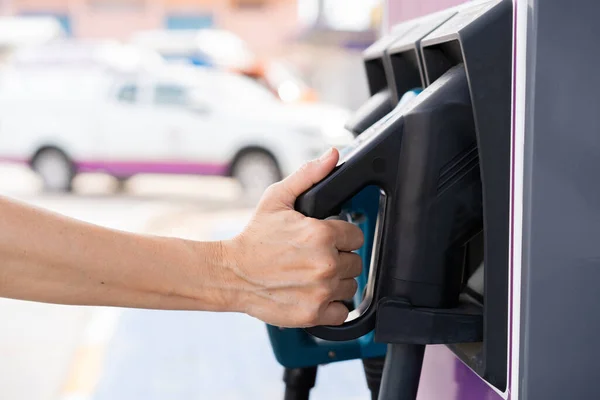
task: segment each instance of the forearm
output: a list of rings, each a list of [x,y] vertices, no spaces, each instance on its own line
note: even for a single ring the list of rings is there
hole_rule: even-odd
[[[5,297],[66,304],[103,305],[165,309],[185,309],[227,311],[236,311],[238,277],[226,267],[221,243],[200,243],[171,238],[152,237],[111,230],[78,221],[19,204],[0,198],[0,296]]]

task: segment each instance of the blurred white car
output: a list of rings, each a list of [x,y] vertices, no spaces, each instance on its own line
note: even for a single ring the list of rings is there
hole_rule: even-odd
[[[352,140],[351,134],[342,128],[349,112],[337,107],[319,104],[290,105],[282,103],[266,89],[247,78],[227,73],[186,66],[158,65],[143,70],[119,72],[101,67],[68,63],[30,63],[24,62],[5,69],[0,75],[0,160],[26,163],[41,176],[46,190],[69,191],[76,173],[102,171],[124,180],[138,173],[194,174],[231,176],[237,179],[250,196],[257,196],[270,184],[287,175],[331,146],[342,147]]]

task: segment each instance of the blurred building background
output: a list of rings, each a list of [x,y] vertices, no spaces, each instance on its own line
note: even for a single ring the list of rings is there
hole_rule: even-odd
[[[51,16],[59,19],[68,35],[79,38],[109,38],[126,39],[136,31],[155,29],[198,29],[219,27],[237,33],[250,43],[255,51],[266,53],[276,50],[295,31],[298,12],[297,0],[232,0],[228,1],[214,0],[9,0],[3,2],[2,10],[5,15],[28,16]]]
[[[470,0],[425,0],[421,1],[401,0],[386,0],[385,8],[387,11],[386,26],[391,26],[397,23],[424,15],[445,9],[468,1]]]
[[[381,28],[383,0],[5,0],[0,3],[0,14],[21,17],[52,17],[60,23],[66,35],[75,38],[111,38],[126,41],[138,31],[161,30],[222,29],[234,33],[245,41],[253,52],[262,60],[283,60],[300,75],[322,100],[355,109],[366,97],[366,85],[362,76],[360,52],[376,39]]]

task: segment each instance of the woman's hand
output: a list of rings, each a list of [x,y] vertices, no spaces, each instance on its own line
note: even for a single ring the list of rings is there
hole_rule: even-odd
[[[263,197],[252,220],[241,234],[231,241],[223,242],[225,259],[232,260],[229,266],[239,278],[241,294],[237,300],[239,310],[276,326],[289,327],[306,327],[318,325],[338,325],[344,322],[349,310],[339,301],[352,298],[358,288],[354,278],[360,274],[362,266],[360,256],[351,252],[363,246],[363,236],[361,230],[353,224],[337,220],[319,220],[306,217],[294,210],[294,204],[298,196],[328,175],[336,165],[340,154],[335,150],[331,150],[318,160],[312,161],[291,176],[269,188]]]

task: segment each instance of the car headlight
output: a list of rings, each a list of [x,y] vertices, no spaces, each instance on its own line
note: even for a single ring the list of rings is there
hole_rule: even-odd
[[[354,137],[351,132],[350,132],[341,125],[337,124],[338,125],[328,127],[323,129],[324,139],[331,145],[338,147],[343,147],[349,144],[353,141]]]

